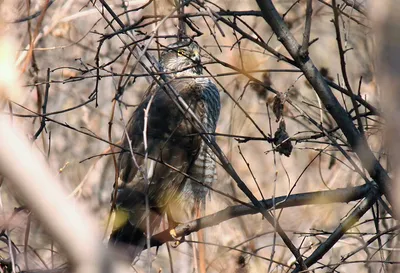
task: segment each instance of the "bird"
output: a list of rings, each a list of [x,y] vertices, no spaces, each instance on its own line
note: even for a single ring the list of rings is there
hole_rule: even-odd
[[[115,220],[109,240],[109,245],[123,247],[131,258],[138,257],[145,247],[147,235],[152,235],[159,226],[164,216],[168,215],[168,224],[173,227],[177,225],[182,215],[186,217],[193,217],[196,211],[205,210],[206,197],[209,193],[209,189],[200,183],[210,186],[216,179],[216,164],[215,157],[211,150],[203,140],[194,122],[194,117],[186,110],[183,114],[166,91],[165,85],[155,85],[135,110],[127,124],[126,129],[121,140],[123,151],[119,154],[117,162],[119,175],[118,180],[118,185],[114,185],[112,198],[115,203]],[[182,40],[167,46],[160,56],[160,70],[165,76],[164,80],[171,87],[178,92],[179,96],[183,99],[203,125],[207,133],[215,140],[215,133],[221,106],[218,88],[209,78],[202,76],[202,69],[199,45],[193,40]]]

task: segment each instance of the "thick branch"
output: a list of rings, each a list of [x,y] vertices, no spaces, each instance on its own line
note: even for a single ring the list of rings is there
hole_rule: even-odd
[[[380,195],[377,187],[372,187],[370,191],[366,197],[354,210],[335,230],[328,238],[325,242],[320,245],[305,261],[306,265],[310,266],[315,263],[322,258],[324,254],[328,252],[351,227],[367,212],[378,199]],[[293,273],[300,272],[301,268],[297,266]]]
[[[299,50],[300,46],[278,13],[270,0],[256,0],[259,6],[267,23],[270,25],[273,31],[289,53],[293,58],[298,66],[303,72],[306,77],[315,90],[325,107],[332,116],[346,137],[351,147],[357,154],[361,161],[363,166],[367,169],[370,175],[378,184],[388,200],[392,203],[390,195],[391,187],[390,179],[386,171],[377,160],[371,151],[366,141],[361,137],[360,133],[353,124],[352,120],[333,94],[331,90],[322,76],[309,57],[303,58],[299,54]]]
[[[321,191],[308,193],[296,194],[289,196],[285,196],[275,197],[275,201],[271,199],[261,200],[266,209],[272,209],[275,202],[276,209],[308,205],[338,203],[345,203],[358,200],[364,198],[370,190],[371,186],[369,183],[358,187],[332,190],[328,191]],[[174,234],[178,237],[186,236],[193,232],[196,232],[202,229],[214,226],[231,219],[242,216],[256,214],[260,211],[244,205],[235,205],[237,206],[232,206],[215,213],[190,222],[178,225],[174,230]],[[169,241],[173,241],[177,240],[173,238],[170,233],[171,230],[166,230],[158,234],[157,234],[152,237],[152,246],[159,246]]]

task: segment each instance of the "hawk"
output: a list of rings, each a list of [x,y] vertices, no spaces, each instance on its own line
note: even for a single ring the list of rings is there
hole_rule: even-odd
[[[146,234],[152,234],[160,224],[163,215],[167,214],[170,226],[175,224],[176,217],[180,218],[182,214],[193,216],[193,211],[204,206],[208,189],[184,175],[186,174],[195,179],[209,185],[215,180],[216,172],[216,163],[210,148],[205,144],[194,125],[194,117],[187,112],[183,114],[165,91],[163,86],[156,86],[136,109],[127,125],[126,132],[122,138],[122,145],[125,151],[120,154],[118,159],[119,175],[118,187],[114,187],[116,198],[116,216],[112,233],[108,242],[112,245],[123,245],[132,257],[137,256],[144,248],[146,241]],[[168,46],[162,54],[160,59],[161,71],[166,73],[168,84],[176,90],[207,130],[211,134],[215,132],[220,110],[220,101],[218,89],[214,83],[205,77],[201,77],[202,69],[200,61],[200,47],[193,41],[181,41]],[[145,139],[147,143],[148,160],[142,156],[146,153],[145,146]],[[146,201],[150,209],[146,213]],[[148,113],[147,118],[145,112],[146,108]]]

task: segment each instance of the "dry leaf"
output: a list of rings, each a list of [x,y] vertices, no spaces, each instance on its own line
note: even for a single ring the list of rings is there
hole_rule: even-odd
[[[280,124],[279,122],[279,127],[274,136],[274,144],[277,146],[275,150],[279,152],[279,154],[283,154],[288,157],[289,157],[293,148],[292,144],[286,131],[286,126],[284,120],[281,120]]]
[[[277,93],[274,98],[272,110],[276,117],[276,122],[277,122],[281,119],[283,112],[284,107],[285,97],[282,93]]]

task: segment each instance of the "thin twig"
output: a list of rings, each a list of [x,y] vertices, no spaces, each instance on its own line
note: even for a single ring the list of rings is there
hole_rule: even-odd
[[[339,24],[339,13],[338,8],[336,5],[336,0],[332,0],[332,5],[334,16],[334,20],[333,22],[335,27],[337,44],[338,46],[340,61],[341,65],[342,75],[344,81],[347,89],[352,95],[350,96],[353,106],[357,120],[359,132],[360,132],[362,136],[364,135],[364,131],[362,122],[360,116],[359,110],[356,102],[353,95],[354,93],[352,89],[348,78],[346,66],[345,56],[345,52],[343,48]]]
[[[346,232],[348,230],[370,209],[380,196],[378,188],[374,182],[371,188],[366,197],[354,210],[335,230],[328,238],[328,239],[319,246],[305,261],[306,265],[310,266],[322,258],[325,253],[327,253]],[[299,266],[292,273],[297,273],[302,270]]]
[[[299,50],[299,55],[305,58],[308,56],[308,49],[309,45],[311,28],[312,8],[312,0],[307,0],[306,5],[306,16],[305,14],[306,19],[305,24],[305,28],[303,34],[303,40],[301,48]]]
[[[41,119],[41,123],[40,127],[35,134],[34,133],[33,139],[37,139],[46,125],[45,121],[46,121],[45,117],[46,115],[48,99],[50,86],[50,68],[48,68],[47,71],[47,81],[45,90],[45,94],[43,103],[42,108],[42,113],[43,117]]]
[[[299,45],[283,21],[270,0],[256,0],[263,14],[264,18],[278,37],[295,61],[315,90],[321,99],[326,108],[335,120],[343,132],[353,150],[356,152],[362,163],[367,169],[370,175],[378,184],[391,204],[392,204],[392,198],[391,194],[392,190],[391,180],[386,171],[377,160],[371,151],[365,139],[363,139],[351,120],[330,89],[310,58],[303,60],[298,54]]]

